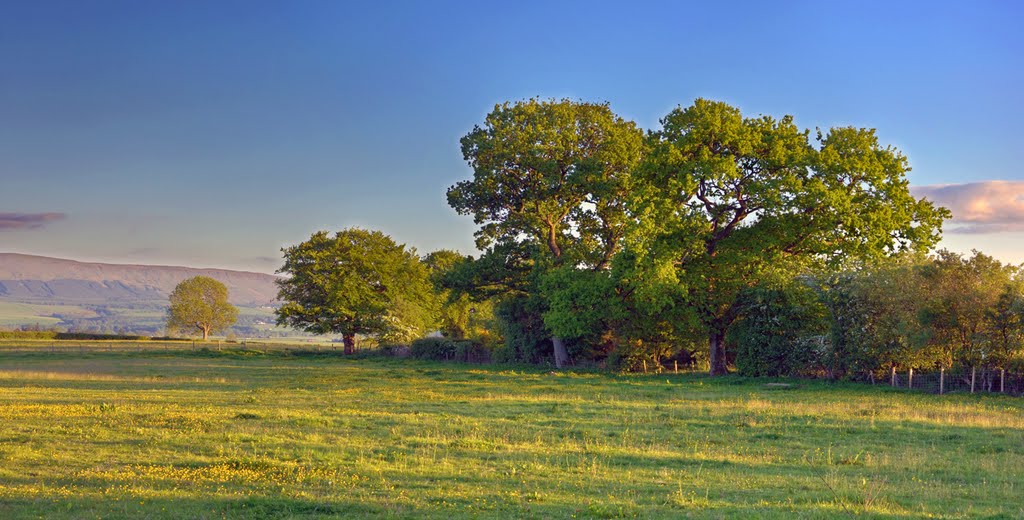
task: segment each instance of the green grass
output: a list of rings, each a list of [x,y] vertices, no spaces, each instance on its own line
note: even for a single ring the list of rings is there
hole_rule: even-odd
[[[597,373],[557,374],[544,371],[321,356],[224,352],[161,354],[0,352],[0,518],[305,518],[324,517],[463,518],[579,518],[782,517],[829,518],[838,516],[967,518],[1024,516],[1024,404],[1020,399],[963,395],[931,396],[863,386],[797,382],[794,387],[766,386],[765,380],[709,379],[699,376],[615,376]]]

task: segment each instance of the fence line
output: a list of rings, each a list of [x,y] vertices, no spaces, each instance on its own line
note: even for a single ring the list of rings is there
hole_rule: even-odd
[[[342,352],[336,343],[315,344],[297,344],[245,341],[235,343],[190,341],[155,341],[37,340],[0,340],[0,353],[81,353],[123,352],[138,353],[144,352],[163,353],[234,350],[261,352]],[[865,384],[884,385],[910,391],[938,394],[958,393],[999,394],[1024,397],[1024,373],[1013,373],[1001,368],[982,366],[924,371],[911,368],[902,371],[892,368],[881,379],[876,372],[865,373]],[[647,364],[646,359],[642,366],[643,373],[659,373],[692,374],[707,371],[690,365],[680,366],[677,361]],[[464,357],[450,360],[479,364],[487,364],[491,362],[490,356],[468,351]],[[405,357],[409,355],[407,351],[389,353],[397,357]]]
[[[1011,373],[1000,367],[961,367],[949,370],[943,369],[924,372],[912,369],[901,372],[892,369],[889,385],[893,387],[936,394],[955,393],[981,393],[1004,394],[1016,396],[1024,396],[1024,374]]]

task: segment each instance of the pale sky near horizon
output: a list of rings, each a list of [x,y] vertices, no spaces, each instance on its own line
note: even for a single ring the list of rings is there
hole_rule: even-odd
[[[910,157],[913,190],[954,209],[942,246],[959,251],[978,249],[1010,263],[1024,263],[1024,174],[1017,156],[1024,147],[1024,4],[1009,2],[420,2],[66,0],[0,0],[0,250],[84,260],[218,267],[273,272],[280,264],[280,248],[304,240],[315,230],[358,226],[379,229],[423,252],[446,247],[474,253],[471,218],[458,216],[446,205],[445,188],[471,175],[457,143],[496,103],[536,96],[608,101],[617,113],[651,130],[669,110],[701,96],[728,101],[748,114],[794,115],[800,127],[866,126]]]

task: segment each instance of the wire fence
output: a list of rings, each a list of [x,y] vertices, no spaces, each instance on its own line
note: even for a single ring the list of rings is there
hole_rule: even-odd
[[[897,388],[936,394],[957,393],[984,393],[1003,394],[1015,396],[1024,396],[1024,374],[1013,373],[997,367],[959,367],[959,368],[924,371],[910,369],[903,371],[891,370],[888,375],[882,378],[872,375],[871,381],[876,384],[884,384]]]
[[[110,352],[143,353],[175,353],[213,351],[239,351],[292,353],[342,353],[342,347],[334,342],[312,343],[282,343],[264,340],[216,341],[169,341],[23,340],[0,340],[0,353],[27,353],[78,354]],[[932,370],[902,370],[892,369],[887,373],[866,373],[862,381],[874,385],[884,385],[905,390],[937,394],[961,393],[984,394],[1001,394],[1024,397],[1024,373],[1011,372],[997,367],[982,366]],[[648,364],[645,360],[635,373],[662,374],[669,373],[682,374],[705,373],[707,368],[670,361],[655,362]],[[467,352],[446,360],[477,364],[490,364],[492,360],[489,353]],[[385,354],[401,358],[410,356],[408,347],[397,348],[391,347]]]

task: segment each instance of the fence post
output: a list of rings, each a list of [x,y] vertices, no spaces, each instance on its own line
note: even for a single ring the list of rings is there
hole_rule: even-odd
[[[892,365],[891,370],[891,386],[895,387],[897,386],[896,379],[896,367]]]
[[[940,374],[939,389],[939,393],[940,395],[944,393],[944,367],[940,367]]]
[[[648,372],[647,364],[646,359],[643,359],[643,370],[645,374]]]
[[[1000,393],[1005,393],[1005,369],[1001,369],[1000,376]]]
[[[678,374],[678,361],[676,360],[674,360],[674,373],[677,374]]]
[[[908,374],[908,389],[912,389],[913,373],[913,368],[910,368]]]
[[[975,391],[975,385],[976,367],[972,367],[971,378],[970,392],[973,394]]]

